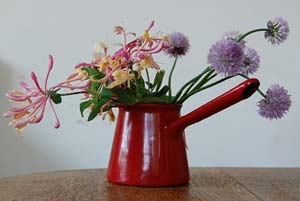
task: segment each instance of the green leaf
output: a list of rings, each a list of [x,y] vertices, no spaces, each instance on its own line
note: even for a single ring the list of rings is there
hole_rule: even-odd
[[[167,96],[162,96],[158,97],[148,96],[149,97],[145,97],[142,99],[141,100],[142,103],[169,103],[169,97]]]
[[[143,79],[141,78],[137,79],[136,80],[136,96],[137,98],[141,98],[146,94],[145,83]]]
[[[149,89],[153,89],[154,87],[154,85],[150,82],[146,81],[144,82],[148,85]]]
[[[111,100],[113,94],[111,89],[106,88],[102,88],[102,89],[100,93],[100,97],[96,96],[94,97],[92,101],[94,104],[94,106],[89,115],[88,120],[89,121],[93,120],[98,114],[100,112],[101,108],[102,108],[104,113],[106,111],[111,107],[109,106],[103,108],[101,107],[107,103],[107,102]]]
[[[128,105],[135,104],[136,100],[135,102],[135,98],[134,96],[129,90],[125,90],[120,88],[113,88],[112,91],[117,97],[117,98],[116,102],[117,101],[121,103],[130,104]]]
[[[156,92],[158,92],[161,86],[164,76],[165,72],[164,70],[161,70],[157,72],[154,80],[153,87],[153,88],[156,87]]]
[[[94,101],[94,106],[90,113],[88,117],[88,121],[90,121],[94,119],[98,114],[100,112],[101,108],[107,101],[108,100],[102,99],[101,99],[97,101],[94,100],[93,103]]]
[[[93,75],[93,79],[95,80],[99,80],[105,77],[105,74],[102,73],[98,71],[98,74]],[[93,68],[93,70],[94,70],[94,69]]]
[[[162,89],[154,94],[155,97],[159,97],[164,96],[169,90],[169,88],[166,84]]]
[[[93,100],[91,99],[80,103],[80,112],[82,117],[83,117],[83,113],[85,109],[86,109],[92,104]]]
[[[91,82],[91,87],[92,91],[97,91],[99,87],[101,87],[102,84],[98,82]],[[106,76],[102,73],[98,71],[98,74],[92,76],[94,80],[99,80],[103,78],[104,77]],[[91,70],[96,70],[94,69],[93,69]]]
[[[92,94],[96,94],[98,89],[101,85],[100,83],[95,82],[91,82],[91,92]]]
[[[106,99],[107,101],[111,99],[112,95],[112,90],[107,88],[103,88],[101,92],[101,99]]]
[[[86,72],[88,73],[88,76],[92,76],[101,75],[103,78],[105,75],[105,74],[96,69],[95,69],[88,67],[84,67],[80,69],[87,71]],[[94,79],[96,79],[95,77]]]
[[[53,91],[50,96],[51,100],[56,104],[58,104],[62,102],[62,100],[61,95],[56,93],[56,92]]]
[[[87,75],[91,77],[95,80],[99,80],[105,77],[105,74],[101,72],[96,69],[95,69],[88,67],[84,67],[80,69],[87,71],[86,72],[89,74]],[[96,82],[91,82],[91,93],[96,93],[96,92],[101,85],[100,83]]]

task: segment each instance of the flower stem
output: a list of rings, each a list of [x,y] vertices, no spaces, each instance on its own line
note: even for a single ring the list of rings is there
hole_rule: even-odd
[[[148,69],[146,67],[145,72],[146,70],[146,74],[148,85],[148,89],[150,89],[150,78]]]
[[[259,29],[255,29],[248,32],[242,35],[237,42],[241,42],[245,37],[253,33],[258,32],[264,31],[268,31],[270,29],[265,28],[261,28]]]
[[[187,95],[186,96],[181,98],[181,99],[177,102],[182,103],[190,97],[195,94],[205,89],[209,88],[218,84],[224,81],[233,77],[235,76],[229,76],[224,78],[223,78],[217,81],[203,87],[192,91]]]
[[[169,102],[171,102],[172,96],[171,81],[174,70],[178,59],[178,54],[176,54],[174,62],[171,70],[169,76],[168,80],[169,94]]]
[[[191,85],[186,91],[183,95],[184,96],[189,94],[191,92],[189,91],[197,90],[195,89],[200,88],[210,80],[216,76],[217,75],[216,73],[214,74],[213,75],[214,71],[214,69],[210,69],[208,72],[199,83],[195,86],[194,85]],[[194,86],[193,90],[192,88]],[[196,84],[195,82],[194,84]]]
[[[85,91],[81,91],[77,92],[73,92],[69,93],[58,94],[58,95],[63,96],[76,95],[77,94],[88,93]]]
[[[192,87],[190,86],[194,86],[195,83],[205,74],[210,70],[210,67],[208,67],[205,69],[199,74],[189,81],[184,84],[179,90],[175,96],[172,100],[173,103],[175,103],[179,97],[180,97],[182,93],[185,89],[185,88],[189,86],[189,89],[188,87],[187,91]]]

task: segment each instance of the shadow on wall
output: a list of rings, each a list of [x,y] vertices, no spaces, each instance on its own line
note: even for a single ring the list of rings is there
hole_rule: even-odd
[[[39,149],[34,143],[38,143],[34,137],[37,136],[33,133],[26,136],[26,138],[21,135],[12,127],[8,125],[9,119],[4,118],[2,114],[4,113],[11,104],[9,102],[5,97],[5,93],[11,88],[13,84],[12,82],[16,82],[13,75],[17,73],[13,70],[12,66],[5,62],[0,58],[0,97],[2,101],[0,103],[0,170],[0,177],[16,175],[17,174],[23,174],[32,172],[50,170],[49,168],[54,164],[58,165],[59,160],[52,157],[44,150]]]

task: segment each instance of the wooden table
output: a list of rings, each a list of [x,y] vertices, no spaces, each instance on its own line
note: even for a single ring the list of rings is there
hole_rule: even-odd
[[[133,200],[144,201],[154,201],[161,200],[165,201],[188,200],[221,201],[300,201],[300,169],[285,169],[241,168],[191,168],[191,182],[187,185],[174,187],[154,188],[146,187],[148,188],[125,186],[107,183],[105,176],[105,170],[101,169],[60,171],[30,174],[12,177],[0,178],[0,200],[6,201],[11,200],[35,200],[39,201],[48,200],[54,201],[77,200],[81,201],[90,200],[135,201]]]

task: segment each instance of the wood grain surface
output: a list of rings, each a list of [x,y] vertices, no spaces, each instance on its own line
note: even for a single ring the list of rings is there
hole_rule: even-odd
[[[106,172],[102,169],[60,171],[41,173],[37,173],[12,177],[0,178],[0,201],[34,200],[39,201],[49,200],[53,201],[76,200],[80,201],[91,200],[131,201],[156,201],[161,200],[165,201],[188,200],[213,201],[292,201],[300,201],[300,169],[289,169],[235,168],[191,168],[191,179],[188,185],[172,187],[157,188],[148,187],[144,188],[118,185],[107,182],[105,176]]]

